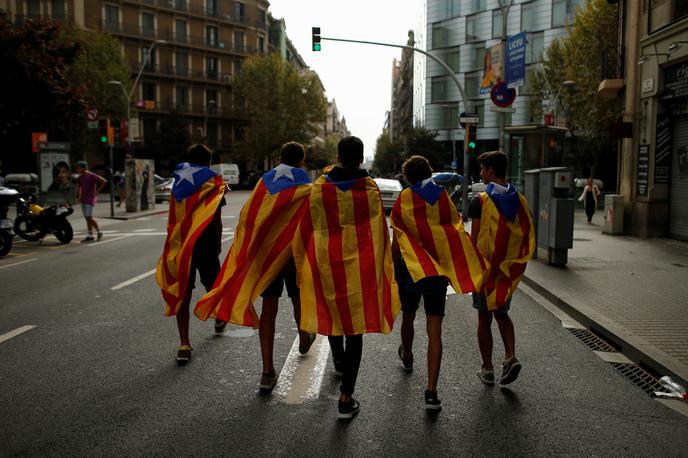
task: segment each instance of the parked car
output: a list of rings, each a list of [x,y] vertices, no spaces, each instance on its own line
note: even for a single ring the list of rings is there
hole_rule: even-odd
[[[461,208],[461,185],[463,182],[463,176],[459,174],[451,172],[437,172],[432,174],[432,177],[436,184],[446,189],[452,201],[458,210]]]
[[[171,196],[172,187],[174,183],[174,178],[165,178],[160,180],[161,181],[156,180],[155,189],[155,198],[157,203],[170,200]]]
[[[486,188],[486,185],[482,182],[477,182],[470,185],[469,186],[469,191],[467,197],[468,202],[470,203],[474,197],[475,197],[482,192],[484,192]]]
[[[225,183],[231,186],[239,185],[240,181],[240,173],[238,165],[234,163],[220,163],[211,165],[211,169],[220,175]]]
[[[391,210],[403,188],[399,180],[391,179],[375,178],[374,180],[380,190],[384,208],[386,210]]]

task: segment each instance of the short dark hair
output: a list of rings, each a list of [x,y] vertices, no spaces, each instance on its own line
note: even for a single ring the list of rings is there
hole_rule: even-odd
[[[364,145],[360,138],[353,136],[348,136],[341,139],[338,143],[338,155],[339,161],[344,167],[357,168],[364,161]]]
[[[280,161],[284,164],[290,166],[295,167],[299,166],[299,163],[305,159],[305,150],[302,144],[294,141],[286,143],[281,147],[280,154]]]
[[[489,152],[486,152],[478,156],[477,161],[485,168],[492,168],[496,177],[504,179],[506,176],[508,164],[508,160],[506,155],[502,152],[498,151],[493,151]]]
[[[188,149],[186,154],[188,162],[195,164],[201,165],[205,165],[209,166],[211,164],[212,156],[212,151],[206,145],[202,144],[192,144]]]
[[[410,184],[413,185],[432,176],[432,169],[430,163],[425,157],[417,155],[413,155],[402,164],[402,172]]]

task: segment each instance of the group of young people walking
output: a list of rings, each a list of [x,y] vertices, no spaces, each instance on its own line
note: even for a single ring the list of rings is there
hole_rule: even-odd
[[[403,311],[398,357],[405,370],[413,370],[414,321],[422,297],[427,317],[428,351],[428,381],[424,396],[426,409],[441,410],[437,389],[442,355],[441,330],[449,284],[458,293],[473,293],[473,305],[478,311],[478,342],[483,363],[477,375],[484,383],[494,384],[491,324],[494,316],[504,343],[505,355],[500,383],[513,383],[522,367],[515,355],[514,327],[508,314],[510,301],[534,249],[534,234],[527,201],[506,179],[507,157],[501,152],[484,153],[478,159],[487,189],[470,203],[468,215],[472,218],[471,233],[465,231],[461,217],[444,189],[434,183],[429,162],[421,156],[412,156],[403,165],[403,173],[412,186],[402,191],[389,216],[394,238],[390,243],[388,223],[377,186],[362,167],[364,146],[359,138],[351,136],[339,141],[337,162],[313,183],[301,168],[306,154],[301,144],[292,141],[282,146],[279,165],[262,176],[242,209],[230,249],[222,266],[219,262],[221,227],[220,213],[227,187],[209,167],[213,153],[203,145],[194,145],[188,150],[187,161],[176,168],[169,214],[167,239],[156,272],[166,306],[166,316],[176,316],[181,340],[177,362],[189,362],[192,350],[188,336],[189,308],[197,270],[207,292],[194,308],[199,319],[215,318],[215,332],[222,332],[227,322],[259,329],[262,360],[261,391],[270,392],[279,380],[273,364],[273,347],[278,300],[286,286],[299,332],[299,353],[307,354],[318,333],[328,337],[335,370],[342,378],[338,408],[338,418],[353,418],[361,407],[353,396],[362,356],[363,333],[391,333],[396,316]],[[260,295],[263,299],[260,317],[253,305]]]

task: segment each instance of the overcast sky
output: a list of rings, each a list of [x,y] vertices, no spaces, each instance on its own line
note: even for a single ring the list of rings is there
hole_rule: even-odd
[[[271,0],[269,9],[275,18],[285,18],[287,34],[309,67],[318,73],[325,88],[328,99],[334,98],[340,112],[346,119],[347,125],[352,134],[361,138],[365,144],[365,156],[373,157],[376,140],[383,128],[386,112],[391,108],[391,75],[393,58],[401,58],[401,49],[358,44],[322,41],[322,52],[311,52],[311,27],[319,25],[323,37],[341,38],[383,42],[406,45],[408,30],[416,30],[421,0]]]

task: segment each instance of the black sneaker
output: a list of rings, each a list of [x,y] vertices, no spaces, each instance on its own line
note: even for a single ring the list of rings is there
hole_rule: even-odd
[[[260,381],[260,391],[264,393],[268,393],[272,391],[278,380],[278,375],[274,372],[268,374],[262,373]]]
[[[302,343],[299,344],[299,352],[302,356],[308,353],[311,347],[315,341],[317,336],[315,333],[310,333],[308,334],[307,335],[306,342]]]
[[[520,372],[521,368],[521,364],[516,357],[513,357],[508,360],[504,361],[503,365],[503,369],[502,376],[500,380],[500,384],[505,385],[509,384],[516,380]]]
[[[398,348],[398,355],[401,361],[403,369],[409,372],[413,370],[413,355],[411,355],[411,357],[407,359],[403,357],[403,345],[399,344],[401,345]]]
[[[436,391],[431,391],[425,390],[425,409],[428,410],[437,410],[437,411],[441,410],[441,402],[438,398]]]
[[[88,235],[88,236],[81,240],[81,243],[88,243],[96,241],[92,235]]]
[[[180,346],[177,353],[176,360],[179,365],[183,365],[189,362],[191,358],[192,347],[187,345],[182,345],[184,346]]]
[[[217,319],[216,318],[214,327],[216,335],[217,334],[222,334],[224,331],[228,323],[229,322]]]
[[[103,237],[103,233],[100,231],[98,231],[97,234],[97,241],[100,241]]]
[[[359,413],[360,407],[360,403],[352,397],[350,401],[344,402],[340,400],[338,403],[338,419],[350,419]]]

